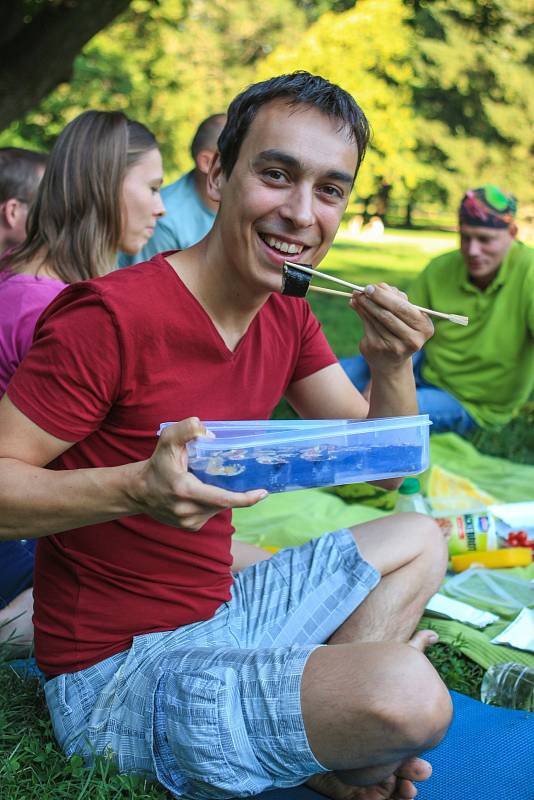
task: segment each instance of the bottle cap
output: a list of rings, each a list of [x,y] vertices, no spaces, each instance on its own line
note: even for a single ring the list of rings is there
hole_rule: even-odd
[[[420,484],[417,478],[409,477],[404,480],[399,489],[399,493],[404,495],[408,495],[413,494],[420,492]]]

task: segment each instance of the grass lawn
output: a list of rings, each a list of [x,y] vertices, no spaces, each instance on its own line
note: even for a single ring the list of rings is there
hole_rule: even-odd
[[[56,746],[44,703],[44,696],[35,679],[23,680],[10,669],[0,669],[0,800],[162,800],[169,797],[162,789],[138,779],[114,774],[103,759],[91,770],[84,769],[78,756],[66,762]],[[456,246],[455,235],[443,233],[414,233],[402,231],[388,231],[384,243],[355,242],[341,235],[322,266],[332,274],[360,284],[384,280],[404,290],[432,256]],[[518,417],[499,434],[479,433],[474,435],[475,444],[481,451],[525,463],[534,463],[534,403],[530,403]],[[322,323],[337,355],[341,356],[355,353],[362,330],[358,319],[343,299],[311,294],[311,305]],[[452,646],[439,644],[430,649],[429,656],[449,687],[478,698],[483,671]],[[292,415],[291,409],[282,403],[275,412],[278,417]]]

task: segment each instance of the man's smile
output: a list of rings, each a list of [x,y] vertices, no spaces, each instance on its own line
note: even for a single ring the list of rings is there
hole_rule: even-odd
[[[268,246],[276,250],[293,255],[299,255],[304,248],[304,245],[293,242],[268,234],[259,233],[259,236]]]

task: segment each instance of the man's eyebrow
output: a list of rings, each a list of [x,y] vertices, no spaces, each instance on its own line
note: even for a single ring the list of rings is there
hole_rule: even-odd
[[[298,168],[302,168],[300,161],[296,158],[285,152],[277,149],[268,149],[257,154],[253,161],[255,165],[264,162],[270,162],[275,161],[283,164],[289,167]]]
[[[325,174],[325,178],[339,182],[343,182],[352,186],[354,180],[354,176],[348,173],[342,171],[330,170]]]
[[[283,151],[276,149],[271,149],[260,152],[254,159],[252,163],[256,166],[264,162],[277,162],[291,168],[302,169],[302,164],[298,159]],[[354,176],[343,171],[334,170],[330,170],[325,173],[324,178],[328,180],[332,180],[342,182],[352,186],[354,180]]]

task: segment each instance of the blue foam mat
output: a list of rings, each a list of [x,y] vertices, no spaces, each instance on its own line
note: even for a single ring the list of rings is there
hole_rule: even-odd
[[[454,708],[453,722],[445,738],[435,749],[424,755],[433,765],[433,774],[429,780],[417,784],[419,800],[534,800],[534,713],[492,707],[455,692],[451,692]],[[276,790],[258,795],[257,800],[324,800],[323,796],[302,786],[287,790]]]
[[[35,658],[31,657],[29,658],[21,659],[17,659],[0,663],[0,668],[6,668],[11,669],[19,674],[23,678],[38,678],[41,683],[44,683],[44,676],[36,663]]]

